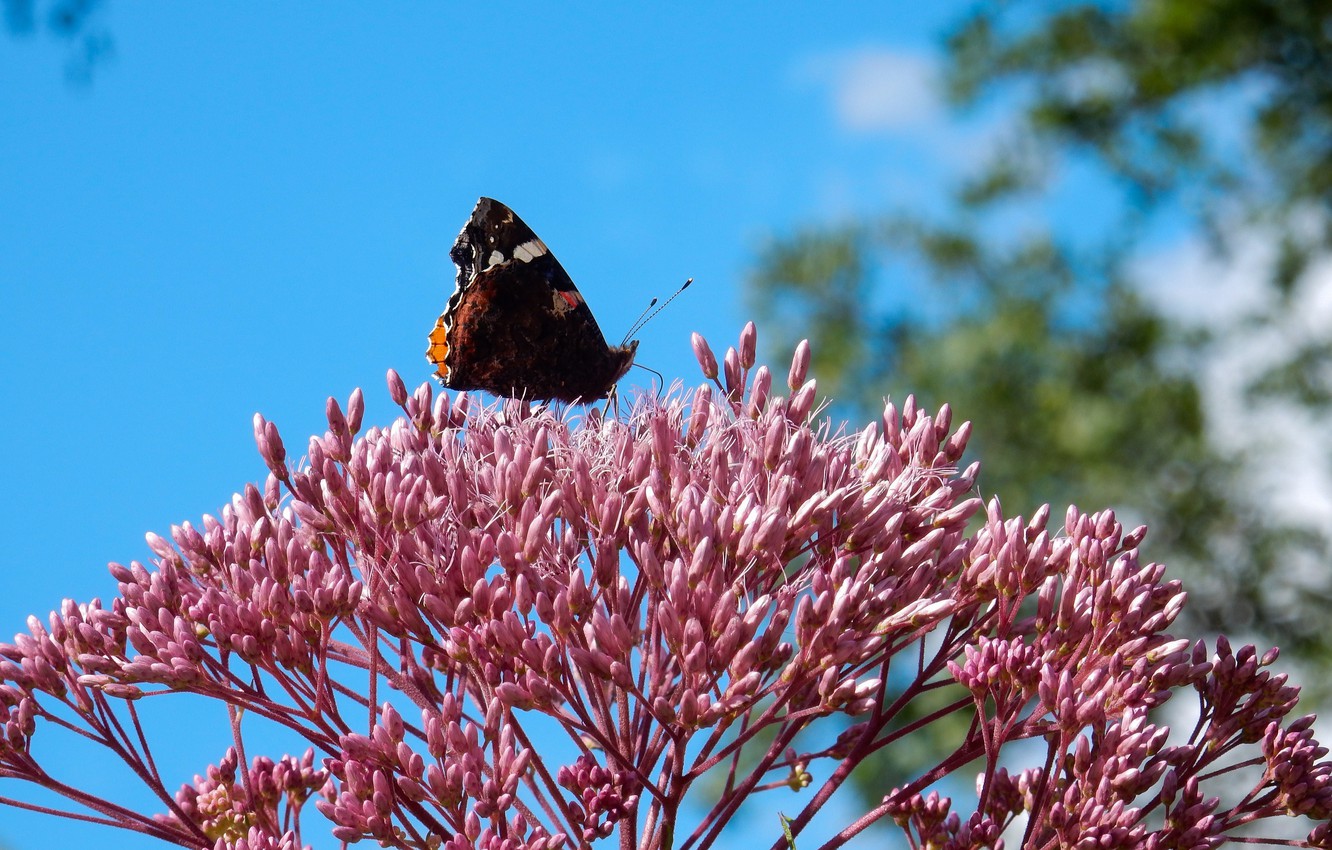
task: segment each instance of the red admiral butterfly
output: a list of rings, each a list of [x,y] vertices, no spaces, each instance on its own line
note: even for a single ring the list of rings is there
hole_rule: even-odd
[[[438,367],[436,373],[446,387],[461,390],[480,389],[499,395],[535,400],[592,401],[606,397],[632,364],[638,342],[609,346],[578,289],[548,248],[514,212],[498,201],[482,197],[449,253],[457,268],[456,289],[429,336],[427,359]]]

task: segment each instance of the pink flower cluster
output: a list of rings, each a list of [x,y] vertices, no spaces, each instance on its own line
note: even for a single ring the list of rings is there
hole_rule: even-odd
[[[637,400],[623,417],[475,398],[408,389],[390,372],[389,391],[405,417],[362,432],[363,397],[328,406],[329,430],[292,466],[275,425],[256,416],[256,441],[272,474],[214,516],[149,539],[154,565],[111,566],[121,592],[109,605],[69,603],[0,649],[0,775],[53,789],[91,817],[192,848],[298,848],[311,799],[336,840],[394,847],[552,850],[613,837],[625,848],[713,848],[746,805],[762,800],[760,844],[838,847],[873,825],[897,826],[916,847],[1210,847],[1271,817],[1302,816],[1313,822],[1307,844],[1328,847],[1332,770],[1306,719],[1289,719],[1298,692],[1250,647],[1205,646],[1167,633],[1185,598],[1161,566],[1138,561],[1143,529],[1126,532],[1111,513],[1066,512],[1062,529],[1050,528],[1048,509],[1025,521],[973,496],[979,467],[959,468],[971,427],[907,402],[851,434],[819,418],[807,344],[797,348],[783,397],[756,358],[752,324],[721,360],[696,336],[695,351],[710,385]],[[235,747],[174,795],[157,772],[138,704],[184,692],[217,699],[230,708]],[[866,759],[959,713],[967,719],[942,749],[835,834],[812,837],[810,822]],[[78,790],[78,768],[59,778],[32,757],[35,735],[73,730],[117,756],[161,801],[157,816]],[[257,721],[282,727],[311,747],[303,757],[257,755],[244,770],[246,731]],[[1163,705],[1190,693],[1198,706],[1191,728],[1167,729]],[[962,772],[976,776],[974,798],[954,787]]]
[[[165,824],[182,827],[188,824],[199,828],[207,836],[228,846],[227,839],[232,836],[245,836],[250,846],[297,846],[291,828],[304,802],[327,783],[328,771],[313,768],[314,752],[309,748],[299,760],[286,755],[276,762],[264,756],[255,757],[251,767],[239,781],[237,775],[239,756],[234,748],[228,751],[219,764],[208,768],[206,777],[195,776],[193,783],[184,786],[176,795],[179,812],[158,817]]]

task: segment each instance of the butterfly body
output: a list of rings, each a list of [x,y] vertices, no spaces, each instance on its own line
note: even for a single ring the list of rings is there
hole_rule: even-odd
[[[499,395],[535,400],[592,401],[606,397],[632,364],[638,342],[610,347],[572,279],[534,232],[505,205],[492,199],[481,197],[449,254],[457,267],[457,287],[431,334],[426,357],[437,366],[436,374],[447,388],[462,390],[480,389]]]

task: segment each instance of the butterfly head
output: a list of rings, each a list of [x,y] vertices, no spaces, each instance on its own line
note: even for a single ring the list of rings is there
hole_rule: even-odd
[[[608,386],[612,386],[622,378],[632,366],[639,343],[639,340],[632,340],[623,345],[609,347],[610,356],[609,361],[613,366],[611,373],[606,382]]]

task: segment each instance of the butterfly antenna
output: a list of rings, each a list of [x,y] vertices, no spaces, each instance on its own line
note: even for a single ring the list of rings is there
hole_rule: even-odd
[[[658,299],[654,298],[640,316],[631,326],[622,343],[623,346],[650,321],[663,310],[692,284],[694,278],[688,278],[684,284],[663,303],[653,311],[653,307],[657,305]]]
[[[627,345],[630,339],[633,335],[645,322],[644,318],[653,308],[658,303],[658,298],[654,297],[649,304],[631,326],[621,343],[621,346]]]

